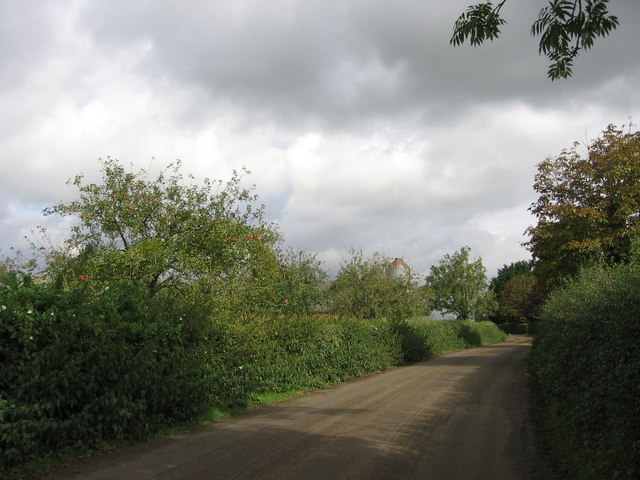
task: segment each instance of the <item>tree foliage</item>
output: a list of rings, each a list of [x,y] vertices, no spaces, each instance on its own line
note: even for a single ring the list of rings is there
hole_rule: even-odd
[[[521,261],[513,262],[508,265],[503,265],[503,267],[498,269],[496,277],[493,277],[489,285],[489,289],[494,291],[495,295],[500,295],[504,288],[511,278],[518,275],[533,275],[533,271],[531,262],[524,260],[519,260]]]
[[[290,249],[283,252],[276,248],[271,255],[264,255],[256,261],[257,265],[250,275],[241,275],[231,279],[213,281],[206,279],[201,283],[200,287],[208,297],[215,297],[210,302],[218,309],[225,309],[240,320],[249,321],[266,314],[277,314],[291,316],[307,315],[313,313],[323,303],[324,293],[318,289],[319,283],[326,278],[326,273],[315,256],[306,252]]]
[[[66,203],[60,203],[45,210],[45,214],[73,215],[78,219],[64,248],[48,253],[50,273],[61,285],[90,280],[94,285],[107,284],[119,280],[145,286],[151,298],[164,288],[178,289],[197,279],[234,279],[256,276],[261,268],[268,269],[273,263],[271,249],[279,238],[272,226],[263,222],[263,208],[255,205],[257,198],[252,189],[241,186],[243,174],[235,172],[228,182],[205,180],[202,186],[186,182],[180,171],[180,162],[173,163],[153,179],[145,169],[135,173],[126,170],[117,160],[109,158],[103,162],[102,184],[86,183],[80,174],[71,182],[80,192],[79,199]]]
[[[496,313],[496,320],[500,323],[529,323],[537,321],[539,309],[542,303],[542,297],[539,290],[536,277],[531,274],[516,275],[509,279],[505,286],[497,297],[498,305],[498,309]]]
[[[319,288],[320,283],[326,279],[327,275],[321,266],[321,262],[317,260],[316,255],[303,251],[290,249],[280,254],[280,263],[282,270],[277,287],[279,291],[283,313],[292,313],[297,315],[314,313],[318,307],[324,304],[326,293]]]
[[[596,38],[606,36],[618,26],[619,22],[616,16],[609,14],[609,0],[550,0],[546,6],[541,9],[531,28],[531,34],[539,37],[539,53],[545,55],[551,62],[548,71],[548,77],[554,80],[571,76],[574,61],[581,51],[591,49]],[[506,23],[500,13],[507,0],[503,0],[498,3],[484,2],[472,5],[456,20],[450,43],[456,46],[462,44],[468,39],[472,46],[480,45],[486,40],[492,40],[500,36],[500,27]]]
[[[532,262],[521,260],[504,266],[498,270],[497,275],[490,281],[489,288],[494,294],[498,307],[491,319],[498,324],[510,323],[529,323],[537,319],[537,313],[543,300],[539,289],[537,280],[534,276]]]
[[[384,317],[391,320],[404,320],[410,317],[427,313],[426,299],[423,291],[419,289],[411,276],[402,276],[393,279],[389,274],[389,258],[379,253],[373,254],[370,258],[366,258],[361,251],[351,251],[351,257],[342,264],[336,280],[332,285],[329,294],[330,309],[335,313],[341,315],[361,317],[366,319]]]
[[[598,262],[612,264],[628,262],[634,254],[640,229],[640,132],[624,132],[611,124],[601,136],[589,145],[585,156],[580,152],[578,143],[555,158],[549,158],[538,165],[538,172],[535,178],[534,188],[539,196],[529,209],[537,218],[538,224],[527,229],[531,239],[526,243],[534,258],[536,273],[548,287],[553,287],[564,277],[575,274],[580,266]]]
[[[439,264],[431,267],[430,273],[426,278],[426,286],[431,295],[431,308],[450,314],[454,314],[458,319],[465,320],[479,319],[492,313],[495,308],[495,304],[492,293],[487,291],[487,284],[486,271],[480,258],[473,260],[469,258],[470,251],[469,247],[464,247],[451,255],[447,254],[440,260]]]

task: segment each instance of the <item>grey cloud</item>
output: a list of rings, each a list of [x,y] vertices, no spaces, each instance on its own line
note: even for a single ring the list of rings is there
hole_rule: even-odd
[[[267,210],[291,244],[322,253],[352,246],[404,257],[422,271],[442,255],[469,243],[475,253],[499,263],[501,256],[521,256],[519,217],[508,223],[531,203],[534,165],[586,133],[595,136],[606,123],[623,121],[638,108],[640,67],[635,50],[640,41],[640,7],[636,0],[618,0],[610,5],[621,18],[621,28],[577,60],[574,79],[552,83],[546,79],[546,59],[537,56],[536,40],[527,31],[543,0],[510,0],[504,10],[509,21],[500,40],[480,48],[449,46],[454,19],[472,1],[376,0],[287,1],[227,0],[188,3],[177,0],[133,0],[125,2],[83,2],[50,0],[40,9],[28,9],[16,2],[0,2],[0,144],[6,173],[0,181],[1,192],[23,210],[0,211],[0,223],[17,228],[32,220],[26,212],[67,197],[64,180],[81,170],[96,172],[95,157],[111,154],[125,161],[146,162],[155,154],[169,161],[182,156],[187,171],[195,166],[197,175],[245,164],[259,173],[253,180],[266,193]],[[327,146],[315,152],[315,170],[310,170],[305,156],[291,160],[297,141],[311,131],[326,140]],[[484,227],[481,220],[491,215],[518,228],[507,236]],[[413,162],[398,174],[393,169],[396,156]],[[305,183],[290,173],[297,168],[297,175],[316,179]]]
[[[150,41],[153,47],[145,64],[150,77],[166,77],[180,83],[193,85],[212,106],[221,99],[251,109],[257,122],[272,120],[300,125],[308,122],[327,128],[370,122],[377,119],[403,116],[412,111],[431,123],[453,117],[477,103],[503,103],[517,98],[543,107],[562,103],[567,94],[587,96],[611,77],[610,69],[619,77],[638,74],[637,65],[630,65],[627,59],[640,39],[640,33],[633,27],[640,18],[640,8],[629,0],[622,0],[614,5],[622,20],[622,28],[578,59],[575,78],[570,82],[550,83],[546,78],[546,59],[538,56],[536,40],[527,31],[540,6],[539,0],[507,4],[505,13],[509,20],[501,39],[477,49],[466,46],[453,49],[448,42],[454,20],[467,4],[467,0],[437,5],[411,0],[396,2],[284,2],[268,3],[219,1],[186,5],[182,2],[166,0],[160,2],[130,2],[116,10],[108,3],[87,3],[81,23],[100,45],[124,48],[135,42]]]

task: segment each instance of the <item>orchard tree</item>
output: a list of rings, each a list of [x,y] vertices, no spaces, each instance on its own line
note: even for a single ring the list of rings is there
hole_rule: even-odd
[[[108,158],[102,162],[102,183],[85,183],[83,175],[79,175],[69,182],[79,189],[79,198],[68,203],[60,203],[46,209],[44,213],[76,217],[77,221],[64,248],[48,252],[49,272],[63,286],[86,281],[100,287],[114,281],[129,282],[143,288],[151,298],[165,288],[182,289],[199,279],[225,280],[251,276],[257,268],[266,268],[278,235],[272,226],[263,221],[263,207],[254,205],[257,199],[252,188],[242,187],[243,173],[234,172],[228,182],[204,180],[203,185],[195,185],[191,176],[186,180],[180,172],[181,162],[173,163],[153,178],[145,169],[135,173],[127,170],[115,159]]]
[[[301,250],[289,249],[279,254],[279,260],[281,267],[276,285],[281,313],[287,314],[300,315],[313,313],[318,307],[324,304],[326,294],[319,287],[320,283],[326,279],[327,275],[315,255]]]
[[[451,255],[447,254],[440,260],[439,264],[431,267],[430,273],[426,278],[426,288],[432,294],[431,304],[432,308],[448,314],[454,314],[459,320],[472,320],[484,317],[491,314],[495,309],[495,301],[491,292],[487,290],[487,284],[486,271],[480,258],[471,261],[469,247],[464,247]]]
[[[538,165],[538,172],[535,178],[534,189],[539,195],[537,200],[529,209],[537,218],[537,224],[526,230],[531,239],[525,244],[531,252],[535,263],[536,274],[548,289],[557,286],[562,278],[575,274],[581,266],[599,262],[607,264],[625,263],[633,258],[640,232],[640,132],[624,131],[612,125],[603,132],[602,136],[591,143],[583,154],[578,143],[555,158],[549,158]]]
[[[352,250],[350,258],[342,263],[335,282],[331,286],[329,293],[329,301],[330,309],[335,313],[341,315],[354,316],[365,319],[382,317],[397,321],[404,320],[413,316],[427,314],[426,298],[423,290],[419,289],[417,285],[409,275],[392,278],[389,272],[390,259],[379,253],[375,253],[369,258],[365,257],[361,251]]]
[[[617,17],[609,14],[609,0],[550,0],[540,11],[531,28],[531,34],[540,37],[539,46],[539,53],[545,55],[551,61],[547,76],[553,80],[570,77],[574,60],[582,51],[590,49],[597,37],[605,37],[619,25]],[[507,0],[496,2],[483,2],[470,6],[455,22],[453,34],[450,43],[457,46],[468,40],[472,46],[481,45],[484,41],[497,39],[500,34],[500,27],[506,23],[500,13]]]

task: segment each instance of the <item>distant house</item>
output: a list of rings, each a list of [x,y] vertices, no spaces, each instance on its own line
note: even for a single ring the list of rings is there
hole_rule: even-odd
[[[389,264],[388,271],[388,276],[392,279],[396,279],[404,277],[411,277],[411,269],[407,263],[401,258],[396,258]]]

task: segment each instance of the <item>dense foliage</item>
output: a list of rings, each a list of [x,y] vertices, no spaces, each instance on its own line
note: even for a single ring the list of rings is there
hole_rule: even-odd
[[[9,274],[0,285],[0,436],[0,449],[3,463],[17,463],[38,455],[68,447],[91,448],[104,439],[142,438],[161,425],[191,418],[226,390],[215,388],[218,381],[210,367],[212,359],[208,354],[213,338],[207,316],[195,306],[183,304],[175,300],[146,303],[130,284],[112,285],[107,296],[93,297],[82,289],[62,291],[51,285],[34,285],[27,275]]]
[[[575,274],[580,266],[601,262],[608,264],[627,262],[633,257],[640,228],[640,132],[624,132],[614,126],[609,126],[600,138],[589,144],[586,157],[581,154],[578,143],[555,158],[550,158],[539,164],[534,187],[539,196],[530,209],[537,218],[537,225],[529,228],[530,239],[527,245],[534,257],[536,274],[548,290],[559,285],[564,278]]]
[[[52,452],[89,449],[104,441],[145,438],[160,427],[194,418],[208,409],[247,406],[256,395],[316,387],[449,351],[504,339],[494,324],[419,322],[408,324],[380,319],[367,320],[326,315],[288,316],[276,315],[254,318],[253,322],[240,323],[227,318],[212,317],[202,306],[160,293],[151,301],[130,284],[112,285],[108,295],[93,296],[83,289],[63,291],[53,285],[34,285],[28,276],[11,273],[3,277],[0,293],[0,448],[1,454],[0,471]]]
[[[539,53],[546,55],[551,62],[548,71],[548,77],[554,80],[571,76],[573,63],[581,51],[591,49],[597,37],[605,37],[619,25],[618,18],[609,14],[608,0],[550,0],[540,11],[537,19],[531,27],[532,35],[540,36]],[[450,41],[454,45],[462,45],[467,39],[474,47],[488,40],[495,40],[500,34],[500,27],[506,23],[500,13],[507,0],[503,0],[494,5],[493,2],[482,2],[471,6],[459,16],[454,26],[454,32]]]
[[[532,353],[533,369],[554,419],[556,427],[569,442],[564,455],[573,460],[573,469],[584,479],[619,478],[640,478],[640,358],[640,268],[637,264],[627,265],[621,264],[613,267],[595,266],[584,270],[564,288],[552,293],[542,312],[541,329]]]
[[[481,320],[492,314],[496,307],[492,292],[487,290],[487,284],[486,271],[480,258],[470,260],[470,250],[467,246],[452,254],[446,254],[437,265],[432,266],[430,273],[426,278],[426,288],[430,296],[430,304],[433,309],[452,314],[461,320]]]
[[[489,283],[489,289],[494,291],[494,292],[498,297],[505,288],[508,282],[514,277],[520,275],[533,275],[533,269],[530,261],[521,260],[519,261],[513,262],[498,269],[497,274]]]
[[[342,263],[339,273],[329,292],[329,307],[332,312],[341,315],[354,316],[362,318],[384,318],[400,321],[414,316],[427,314],[427,298],[424,290],[420,289],[411,274],[404,275],[397,278],[392,278],[389,273],[389,259],[381,254],[375,254],[366,259],[361,251],[352,251],[349,259]]]
[[[79,200],[55,205],[46,212],[78,217],[73,232],[63,247],[33,245],[47,264],[41,275],[23,274],[18,260],[0,263],[0,477],[16,465],[54,453],[88,450],[107,442],[145,438],[164,427],[194,419],[210,410],[244,408],[261,395],[312,388],[449,351],[503,339],[494,324],[404,322],[409,317],[427,313],[424,295],[409,276],[393,279],[388,275],[388,260],[381,256],[365,260],[361,253],[345,264],[334,287],[329,293],[317,287],[326,276],[315,256],[294,250],[282,251],[274,227],[265,223],[252,191],[241,187],[242,177],[236,174],[226,183],[206,180],[203,187],[184,180],[177,164],[152,179],[146,171],[130,173],[114,159],[103,162],[103,184],[86,184],[80,175],[73,182],[80,192]]]
[[[163,289],[180,289],[195,279],[212,278],[237,279],[241,277],[258,276],[271,266],[271,250],[278,238],[272,227],[264,222],[262,208],[256,205],[257,198],[250,188],[242,187],[242,175],[235,172],[228,182],[204,180],[202,185],[194,184],[191,177],[187,182],[180,172],[180,163],[173,164],[153,178],[149,171],[130,172],[114,159],[103,160],[102,184],[86,183],[82,175],[76,176],[72,183],[79,191],[79,199],[47,208],[44,213],[78,217],[64,248],[50,249],[42,248],[49,262],[48,272],[63,288],[77,283],[79,278],[90,281],[97,289],[116,280],[131,281],[145,286],[151,298]]]
[[[474,347],[489,343],[497,343],[505,340],[506,334],[496,327],[494,323],[486,321],[477,322],[461,321],[453,322],[412,320],[396,325],[397,330],[402,334],[404,360],[408,362],[413,362],[451,351]]]
[[[508,333],[528,333],[530,324],[534,324],[538,319],[539,309],[543,302],[544,298],[534,274],[531,262],[521,260],[504,266],[498,270],[497,275],[490,281],[489,288],[494,294],[498,307],[490,319],[501,326]]]

